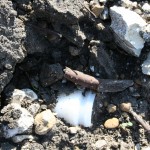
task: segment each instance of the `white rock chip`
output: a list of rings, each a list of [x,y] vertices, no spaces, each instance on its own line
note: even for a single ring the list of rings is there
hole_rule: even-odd
[[[11,112],[19,112],[20,115],[19,118],[13,120],[16,122],[16,126],[15,126],[12,128],[11,129],[8,125],[4,125],[3,128],[3,133],[5,138],[9,138],[21,133],[25,132],[27,130],[31,127],[32,127],[32,126],[34,122],[33,116],[24,108],[22,108],[19,104],[14,103],[10,104],[5,107],[4,108],[4,109],[11,110],[13,111]]]
[[[26,139],[32,140],[37,139],[35,136],[29,135],[17,135],[13,137],[12,136],[12,141],[15,143],[17,143],[21,142]]]
[[[11,99],[12,99],[11,102],[14,103],[21,103],[22,100],[26,98],[27,99],[33,101],[37,99],[38,99],[38,97],[35,92],[34,92],[30,89],[26,89],[18,90],[20,89],[15,89],[13,92]]]
[[[142,66],[141,64],[143,74],[150,75],[150,53],[149,53],[147,59],[143,62]]]
[[[111,23],[111,27],[114,33],[114,34],[116,41],[119,45],[121,47],[126,51],[131,54],[137,57],[139,57],[141,50],[144,46],[145,41],[140,37],[139,32],[140,31],[142,27],[146,25],[146,22],[136,13],[128,9],[123,8],[125,7],[120,7],[114,6],[110,8],[110,14],[112,22]]]
[[[142,9],[146,12],[150,12],[150,5],[148,3],[144,3],[144,6],[143,4]]]
[[[51,111],[52,110],[46,110],[36,115],[34,122],[35,126],[35,133],[41,135],[43,135],[47,133],[56,123],[56,119],[54,115]]]
[[[92,121],[91,123],[92,117],[92,110],[95,97],[96,94],[91,91],[86,92],[85,96],[83,96],[82,90],[75,90],[74,92],[69,94],[69,95],[64,94],[60,94],[57,99],[58,101],[54,110],[57,114],[58,117],[63,118],[69,123],[74,126],[82,125],[86,127],[88,127],[92,126]]]

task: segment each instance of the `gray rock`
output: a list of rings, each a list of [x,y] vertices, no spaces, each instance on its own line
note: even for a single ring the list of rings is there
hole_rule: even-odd
[[[143,27],[141,31],[141,35],[146,42],[150,42],[150,24],[147,24],[147,25]]]
[[[149,53],[146,60],[144,61],[142,65],[141,64],[143,74],[150,75],[150,53]]]
[[[0,149],[3,150],[17,150],[17,147],[13,145],[9,144],[11,143],[6,142],[5,143],[1,143]]]
[[[25,32],[23,22],[16,17],[17,16],[17,12],[13,9],[13,5],[11,1],[7,0],[0,0],[0,34],[1,32],[0,41],[0,71],[1,69],[0,78],[0,91],[1,93],[3,89],[9,82],[12,77],[12,74],[14,70],[16,63],[21,62],[24,58],[26,54],[26,52],[24,48],[23,47],[23,41],[25,37]]]
[[[17,143],[21,142],[26,139],[32,140],[37,139],[35,136],[29,135],[17,135],[13,137],[12,136],[12,141],[15,143]]]
[[[41,17],[48,18],[48,20],[49,20],[63,24],[74,24],[78,23],[79,19],[85,16],[85,12],[83,12],[83,6],[84,0],[77,1],[71,0],[67,1],[59,0],[44,0],[46,1],[40,0],[35,0],[33,3],[33,7],[35,11],[35,12],[39,18]],[[86,8],[85,11],[87,12]]]
[[[114,36],[117,44],[126,51],[130,54],[135,55],[133,56],[139,57],[140,54],[142,49],[144,46],[145,41],[140,37],[139,32],[140,32],[142,27],[146,25],[146,23],[138,14],[134,12],[129,10],[122,7],[120,7],[114,6],[110,8],[110,14],[112,22],[111,23],[111,27],[114,33]]]
[[[104,7],[103,11],[101,13],[100,17],[102,20],[106,20],[109,19],[109,11],[107,7]]]
[[[134,84],[133,80],[119,80],[105,79],[99,79],[99,83],[100,83],[98,87],[98,91],[101,92],[117,92],[122,91],[131,86]]]
[[[63,70],[60,64],[53,64],[51,65],[47,64],[43,64],[42,69],[40,75],[40,80],[43,86],[45,86],[45,87],[50,85],[63,78]]]
[[[137,143],[134,148],[134,150],[141,150],[141,147],[139,143]]]
[[[26,131],[31,127],[32,127],[32,126],[34,122],[33,116],[24,108],[22,108],[19,104],[13,103],[11,104],[9,104],[2,109],[1,112],[3,114],[1,118],[2,125],[5,122],[7,122],[7,124],[5,123],[6,124],[2,126],[3,134],[5,138],[9,138],[21,133],[25,132]]]

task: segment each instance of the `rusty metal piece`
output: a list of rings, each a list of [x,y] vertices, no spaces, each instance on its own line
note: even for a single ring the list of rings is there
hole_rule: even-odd
[[[131,80],[119,80],[103,79],[97,79],[94,77],[83,73],[79,71],[70,69],[71,68],[66,67],[64,70],[64,77],[69,80],[75,83],[76,84],[80,85],[84,87],[92,89],[98,92],[117,92],[122,91],[129,87],[133,85],[133,81]]]
[[[83,73],[79,71],[70,69],[71,68],[66,67],[64,70],[64,77],[69,80],[75,83],[76,84],[81,85],[81,86],[95,90],[97,90],[97,89],[99,85],[99,81],[95,78],[89,75]]]

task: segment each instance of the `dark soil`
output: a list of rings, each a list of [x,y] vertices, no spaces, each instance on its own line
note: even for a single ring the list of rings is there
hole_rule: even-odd
[[[55,127],[50,132],[45,135],[40,136],[33,133],[38,139],[34,141],[25,140],[19,144],[15,144],[10,140],[4,139],[0,134],[0,149],[3,150],[15,149],[28,150],[44,150],[42,149],[53,150],[57,149],[68,150],[72,149],[75,150],[85,149],[89,150],[100,149],[95,147],[95,143],[99,140],[105,140],[108,144],[102,149],[113,150],[133,150],[138,143],[141,148],[148,146],[150,141],[150,135],[148,135],[140,124],[134,120],[133,116],[120,110],[119,105],[123,102],[130,102],[134,110],[150,124],[150,109],[149,105],[150,101],[150,93],[149,95],[150,84],[149,86],[150,78],[142,73],[141,68],[141,64],[145,59],[150,46],[146,43],[144,48],[140,57],[136,58],[125,53],[122,49],[117,46],[113,40],[112,34],[108,27],[110,24],[110,19],[103,21],[100,19],[93,19],[93,17],[88,11],[88,15],[83,16],[81,20],[77,20],[73,18],[67,18],[61,19],[61,15],[56,22],[55,17],[49,20],[49,16],[46,16],[45,10],[42,10],[41,15],[39,10],[36,11],[37,7],[41,7],[40,1],[24,0],[13,0],[14,9],[18,12],[17,17],[24,21],[26,30],[25,47],[28,51],[27,57],[20,63],[16,65],[12,80],[10,81],[1,94],[1,108],[8,104],[6,100],[12,90],[17,89],[30,88],[35,92],[42,101],[41,106],[52,109],[55,106],[58,93],[73,91],[76,87],[72,82],[66,81],[63,76],[63,69],[67,66],[71,68],[102,79],[125,79],[134,81],[134,85],[131,87],[123,91],[114,93],[97,93],[93,109],[93,126],[89,128],[82,127],[76,134],[71,134],[69,131],[70,124],[59,118]],[[113,129],[107,129],[104,127],[104,123],[107,119],[115,117],[119,119],[119,124],[128,122],[132,122],[133,125],[124,129],[120,127]],[[107,108],[108,104],[113,104],[117,106],[117,111],[113,113],[108,113]],[[83,38],[74,32],[77,25],[79,25],[81,30],[85,35],[86,39]],[[95,25],[99,21],[106,29],[98,32]],[[107,6],[118,5],[117,1],[109,1]],[[99,44],[95,43],[90,44],[92,40],[99,41]],[[91,71],[90,66],[94,66],[95,70]],[[96,49],[101,49],[100,53],[95,52],[98,50]],[[79,13],[78,16],[83,15]],[[95,53],[98,54],[96,58]]]

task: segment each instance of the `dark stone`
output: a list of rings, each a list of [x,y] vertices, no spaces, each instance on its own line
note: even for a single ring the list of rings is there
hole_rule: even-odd
[[[105,74],[105,78],[115,79],[116,77],[116,73],[113,61],[111,59],[110,55],[106,49],[103,43],[99,41],[99,44],[98,42],[93,45],[90,50],[90,66],[94,66],[95,69],[96,67],[97,72],[95,73]],[[103,77],[104,79],[104,76]]]
[[[63,78],[63,70],[60,64],[53,64],[51,65],[47,64],[43,64],[40,76],[40,79],[42,86],[46,87],[49,86],[59,80]]]
[[[50,43],[46,38],[45,39],[46,33],[45,36],[40,34],[39,31],[43,30],[42,29],[42,28],[38,30],[36,29],[31,25],[26,25],[26,34],[27,38],[25,40],[25,46],[27,50],[27,53],[30,54],[37,53],[41,53],[49,51]],[[44,32],[43,33],[44,35]]]
[[[99,79],[99,83],[100,83],[98,88],[98,92],[119,92],[124,90],[129,87],[133,85],[135,83],[131,80],[118,80],[104,79]]]
[[[17,147],[7,142],[1,143],[1,147],[0,145],[1,150],[8,150],[13,149],[17,149]]]
[[[86,39],[86,35],[85,37],[84,31],[81,30],[79,25],[75,25],[69,26],[64,24],[56,23],[54,24],[53,25],[53,26],[57,32],[61,33],[62,35],[63,36],[70,42],[74,44],[79,47],[83,47],[84,46],[84,42]]]

